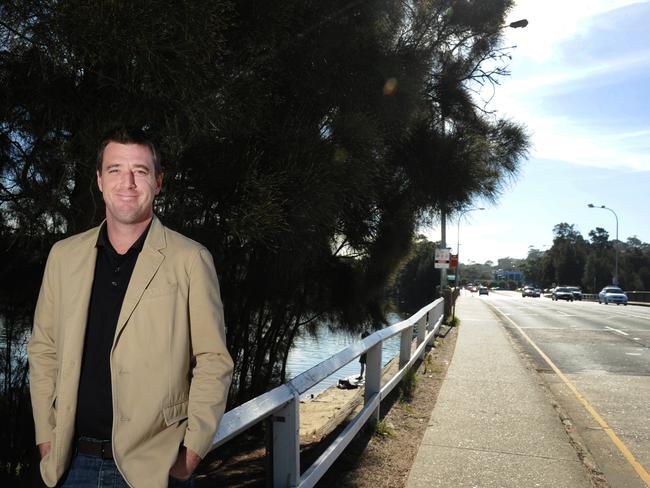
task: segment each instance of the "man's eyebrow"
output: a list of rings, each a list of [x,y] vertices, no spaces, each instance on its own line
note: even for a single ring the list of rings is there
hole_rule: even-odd
[[[134,163],[133,168],[140,169],[144,169],[148,171],[150,171],[150,167],[144,164],[135,164]]]
[[[124,163],[107,163],[105,169],[109,170],[113,168],[119,168],[124,167]],[[131,166],[131,167],[135,169],[143,169],[147,171],[151,171],[151,169],[148,165],[144,164],[135,164]]]

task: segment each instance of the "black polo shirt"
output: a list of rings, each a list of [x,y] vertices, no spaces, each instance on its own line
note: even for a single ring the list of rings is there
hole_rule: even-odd
[[[101,227],[96,245],[97,255],[86,329],[76,415],[76,435],[111,440],[113,415],[110,364],[110,353],[121,308],[131,276],[149,229],[150,225],[125,254],[121,255],[115,251],[109,240],[105,222]]]

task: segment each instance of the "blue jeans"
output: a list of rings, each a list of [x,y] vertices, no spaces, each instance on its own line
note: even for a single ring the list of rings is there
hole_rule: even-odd
[[[76,453],[73,457],[69,470],[57,486],[60,488],[130,488],[122,476],[113,460],[106,460],[99,457]],[[169,477],[168,488],[193,488],[193,478],[184,481]]]

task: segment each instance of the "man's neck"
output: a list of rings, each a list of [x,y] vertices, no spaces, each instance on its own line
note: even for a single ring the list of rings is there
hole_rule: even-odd
[[[109,217],[107,217],[106,223],[107,229],[107,233],[110,243],[118,254],[125,254],[143,233],[151,221],[153,217],[152,215],[151,217],[142,222],[139,222],[131,224],[124,224],[117,222]]]

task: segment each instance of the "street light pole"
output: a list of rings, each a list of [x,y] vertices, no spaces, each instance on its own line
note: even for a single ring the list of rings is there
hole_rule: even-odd
[[[615,269],[613,279],[613,284],[618,286],[619,282],[618,277],[618,240],[619,242],[618,227],[619,227],[617,214],[613,209],[609,208],[604,205],[597,206],[591,203],[587,205],[590,208],[599,208],[608,210],[614,214],[616,223],[616,242],[614,246],[615,250]]]
[[[446,240],[446,221],[447,211],[443,208],[441,211],[441,249],[447,249]],[[447,285],[447,268],[440,268],[440,295],[444,297],[444,290]]]

